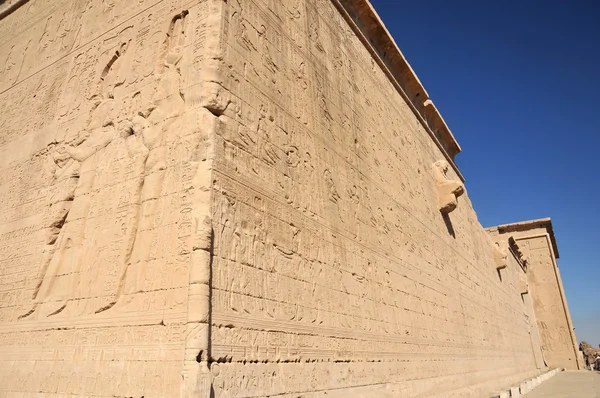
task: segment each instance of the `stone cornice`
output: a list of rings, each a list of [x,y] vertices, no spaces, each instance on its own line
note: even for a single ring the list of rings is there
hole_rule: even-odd
[[[454,162],[454,157],[462,150],[435,105],[430,99],[428,94],[374,9],[368,0],[331,0],[341,14],[372,55],[392,83],[409,105],[432,139],[445,156],[448,162],[464,183],[464,178]]]
[[[547,232],[551,242],[555,257],[558,259],[559,255],[557,244],[551,220],[550,218],[542,218],[544,219],[539,219],[520,222],[508,224],[499,225],[492,228],[497,228],[499,233],[506,233],[520,231],[526,231],[537,228],[545,228]]]
[[[524,272],[527,272],[528,262],[528,260],[521,250],[516,241],[511,235],[508,239],[508,246],[510,251],[513,255],[513,256],[517,261],[520,265]]]

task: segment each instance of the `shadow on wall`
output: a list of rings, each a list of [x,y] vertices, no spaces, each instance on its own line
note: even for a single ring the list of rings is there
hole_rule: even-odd
[[[448,213],[442,213],[443,219],[449,234],[455,239],[456,239],[456,237],[454,229],[450,218]]]

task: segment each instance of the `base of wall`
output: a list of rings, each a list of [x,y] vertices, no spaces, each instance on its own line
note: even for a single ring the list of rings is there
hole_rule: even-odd
[[[563,371],[563,369],[557,368],[541,374],[533,378],[525,380],[518,385],[509,388],[492,394],[490,398],[513,398],[522,396],[533,390],[534,388],[538,386],[543,382],[548,380],[557,374]]]

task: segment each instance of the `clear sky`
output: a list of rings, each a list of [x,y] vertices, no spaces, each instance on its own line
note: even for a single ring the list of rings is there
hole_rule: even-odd
[[[463,150],[455,159],[465,179],[467,190],[483,226],[487,226],[546,217],[552,218],[560,255],[559,265],[578,341],[585,340],[598,348],[600,337],[600,148],[600,1],[493,1],[439,0],[420,1],[370,0],[442,114]]]

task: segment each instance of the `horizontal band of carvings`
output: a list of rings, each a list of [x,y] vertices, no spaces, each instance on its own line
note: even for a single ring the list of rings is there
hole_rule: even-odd
[[[4,2],[0,2],[0,20],[9,15],[17,9],[29,1],[27,0],[5,0]]]
[[[446,123],[410,65],[405,58],[373,8],[367,0],[331,0],[344,18],[349,24],[380,66],[395,87],[406,101],[411,109],[461,180],[464,182],[464,178],[460,172],[454,161],[455,155],[462,151],[460,147]],[[21,6],[28,2],[28,0],[5,0],[0,6],[0,19],[9,15]]]
[[[455,155],[462,151],[460,147],[443,118],[423,86],[368,0],[331,0],[338,10],[354,31],[357,36],[363,43],[406,102],[462,181],[464,182],[464,178],[454,162]]]

